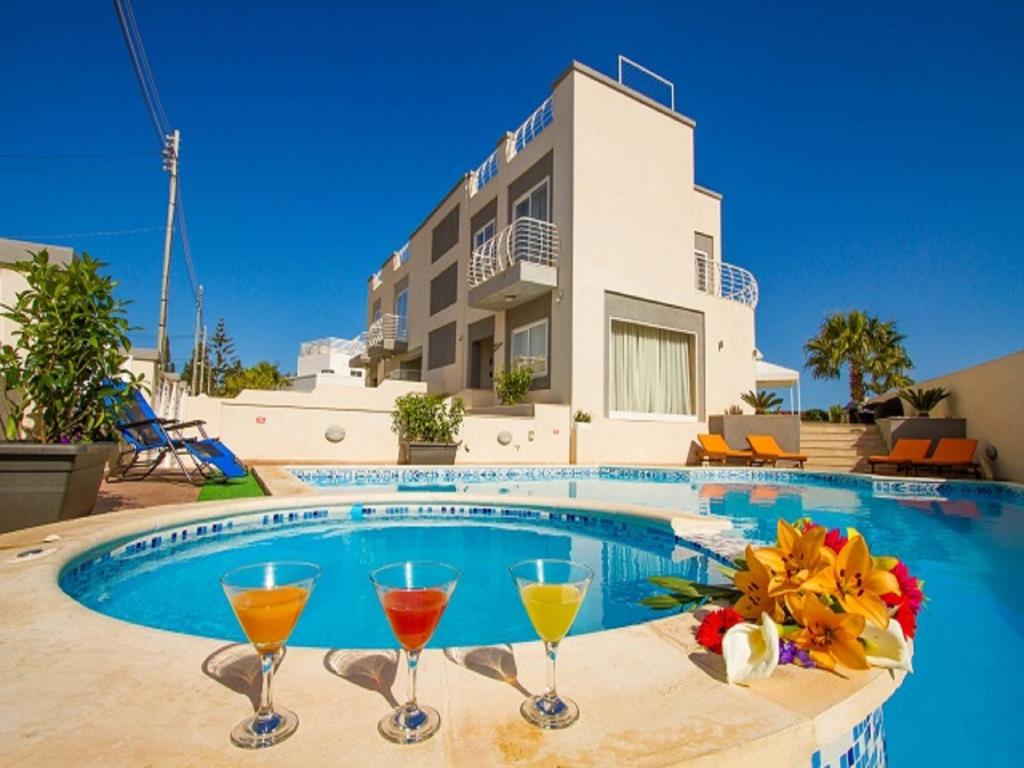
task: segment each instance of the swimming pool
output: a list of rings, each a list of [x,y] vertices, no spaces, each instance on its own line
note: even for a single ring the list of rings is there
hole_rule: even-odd
[[[486,492],[507,495],[562,496],[581,502],[616,500],[673,510],[727,517],[733,524],[735,538],[770,542],[779,516],[791,521],[808,515],[827,527],[857,527],[877,552],[898,554],[924,583],[929,600],[920,617],[915,652],[915,671],[885,707],[890,762],[893,766],[1002,765],[1016,745],[1019,691],[1024,687],[1024,668],[1015,660],[1024,650],[1024,597],[1018,569],[1024,564],[1024,488],[990,483],[930,481],[754,469],[640,469],[616,467],[444,468],[433,469],[291,468],[297,478],[322,490],[346,493],[413,490],[417,485],[456,485],[456,492]]]

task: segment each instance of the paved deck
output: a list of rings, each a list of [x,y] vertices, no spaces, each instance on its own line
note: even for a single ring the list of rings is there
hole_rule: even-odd
[[[190,484],[178,473],[155,473],[145,480],[113,481],[104,480],[101,486],[96,504],[91,514],[96,515],[128,509],[136,509],[171,504],[191,503],[198,499],[199,487]]]

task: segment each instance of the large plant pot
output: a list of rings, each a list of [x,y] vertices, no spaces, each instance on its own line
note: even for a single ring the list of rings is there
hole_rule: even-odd
[[[400,463],[416,465],[454,465],[458,447],[458,443],[440,443],[402,442],[401,447]]]
[[[100,443],[81,445],[54,445],[20,442],[0,442],[0,533],[83,516],[91,512],[95,504],[107,461],[114,447],[114,443]]]

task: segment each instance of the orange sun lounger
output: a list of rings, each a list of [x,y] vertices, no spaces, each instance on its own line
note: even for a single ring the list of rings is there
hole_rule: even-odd
[[[892,465],[898,470],[909,470],[911,462],[925,458],[931,445],[930,439],[904,439],[897,440],[890,453],[883,455],[872,455],[868,457],[871,473],[875,472],[876,465]]]
[[[776,466],[777,462],[781,460],[795,462],[801,469],[807,459],[807,455],[796,453],[786,452],[780,447],[772,435],[747,435],[747,441],[753,451],[753,462],[765,465]]]
[[[698,434],[698,440],[700,444],[699,457],[702,463],[720,462],[724,465],[728,459],[739,459],[749,463],[752,457],[752,452],[745,450],[737,450],[730,448],[722,435],[714,434]]]
[[[972,459],[978,445],[976,439],[949,438],[941,438],[938,443],[933,453],[930,457],[912,461],[911,466],[917,474],[921,469],[932,470],[937,473],[947,469],[952,473],[958,470],[972,473],[981,478],[980,465]]]

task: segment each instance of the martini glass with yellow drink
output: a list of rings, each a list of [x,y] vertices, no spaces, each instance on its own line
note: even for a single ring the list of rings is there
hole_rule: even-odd
[[[289,737],[298,727],[298,717],[290,710],[274,707],[272,697],[272,683],[274,672],[284,650],[284,646],[305,606],[320,574],[320,567],[309,563],[295,562],[267,562],[233,569],[222,577],[221,584],[239,623],[260,657],[262,680],[260,703],[254,715],[236,725],[231,734],[231,741],[239,747],[255,749],[271,746]]]
[[[528,698],[521,706],[521,713],[528,722],[544,729],[559,729],[567,727],[579,718],[579,708],[572,700],[560,697],[556,688],[555,669],[559,645],[572,626],[594,575],[591,567],[567,560],[551,559],[538,559],[521,562],[511,567],[510,572],[517,585],[522,602],[533,627],[544,643],[548,667],[546,691],[542,694]]]

